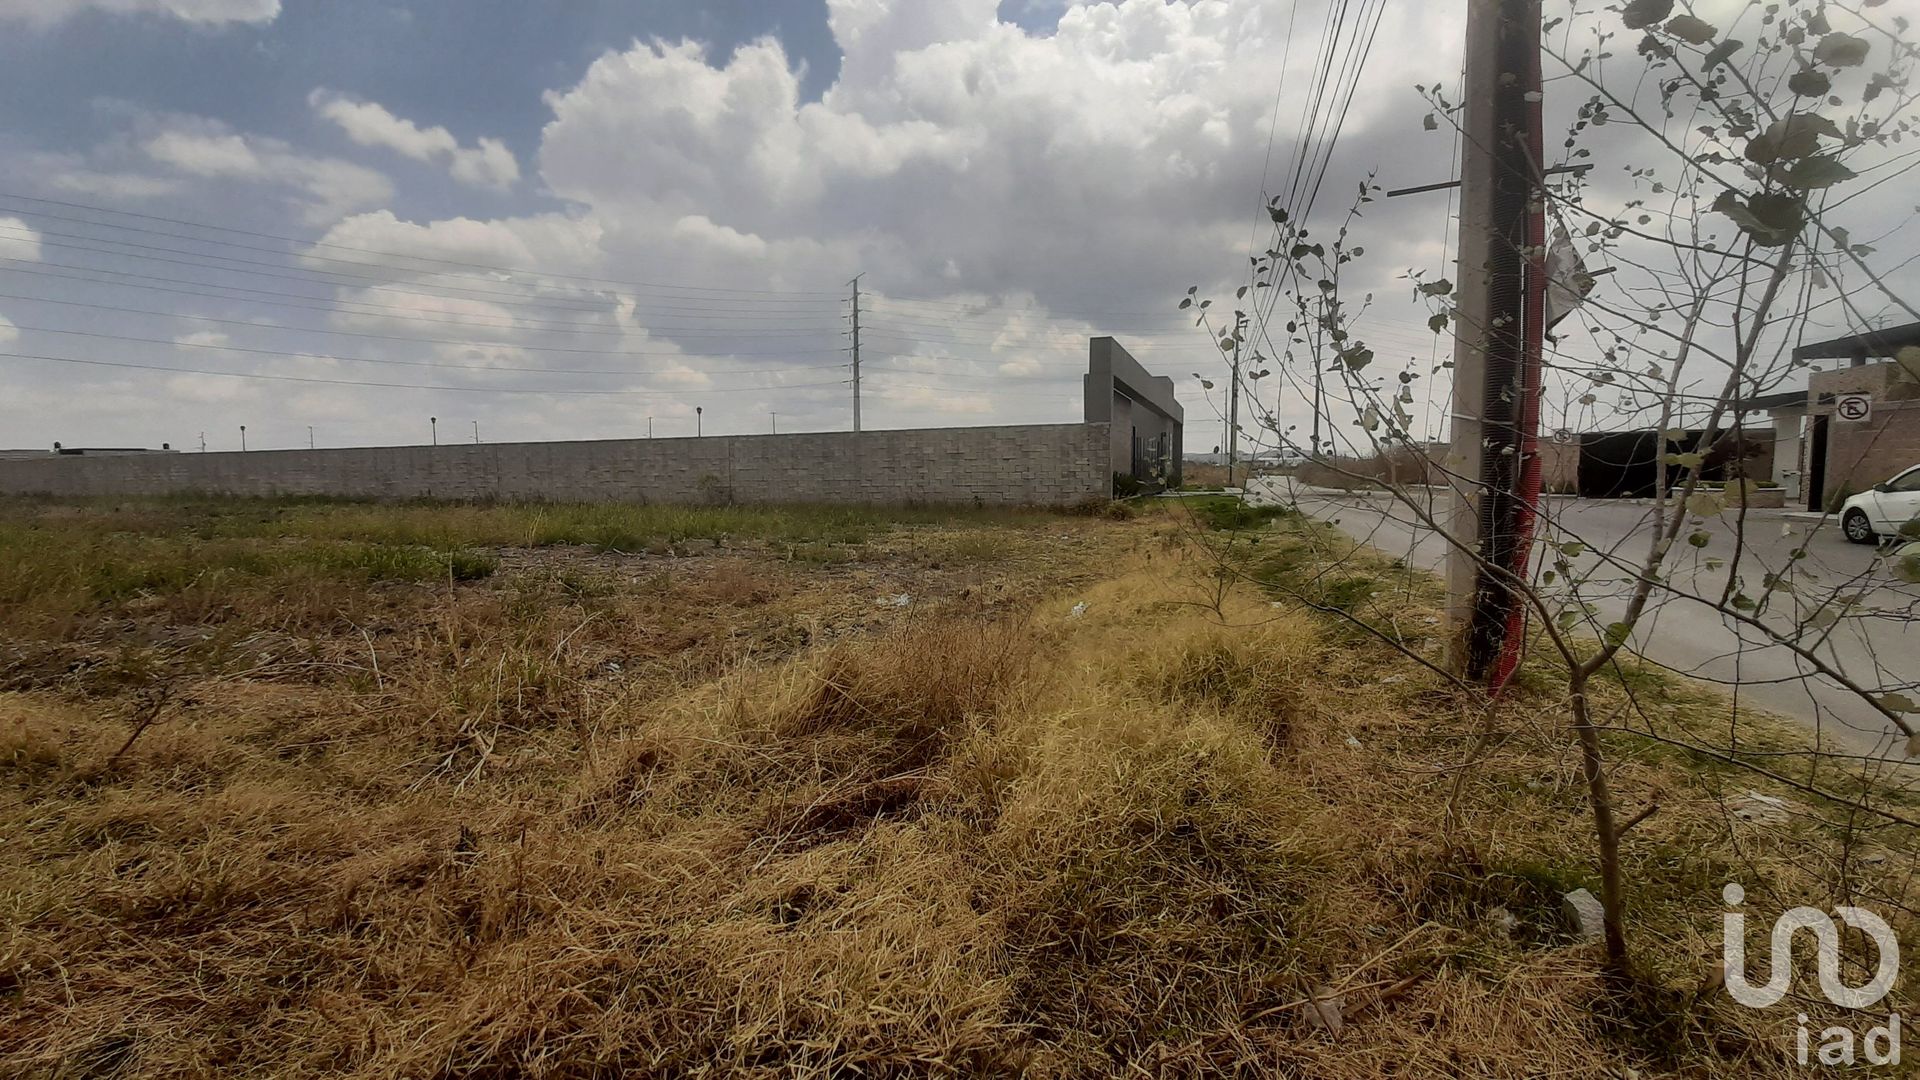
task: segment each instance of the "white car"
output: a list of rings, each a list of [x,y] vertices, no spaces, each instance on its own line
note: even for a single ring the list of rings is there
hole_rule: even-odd
[[[1883,537],[1910,536],[1913,523],[1920,520],[1920,465],[1916,465],[1860,494],[1850,497],[1841,506],[1841,526],[1845,537],[1852,542],[1866,544]]]

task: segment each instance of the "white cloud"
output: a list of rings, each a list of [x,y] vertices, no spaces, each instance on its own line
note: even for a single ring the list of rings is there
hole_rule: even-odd
[[[995,0],[832,0],[831,25],[844,54],[840,77],[819,102],[802,101],[799,72],[776,41],[750,42],[720,65],[697,43],[641,43],[595,62],[575,87],[548,95],[555,117],[544,130],[539,169],[553,191],[590,209],[613,235],[676,252],[676,262],[722,271],[712,281],[782,262],[783,249],[832,264],[808,269],[846,275],[863,268],[887,289],[921,295],[1032,289],[1053,306],[1120,285],[1124,308],[1160,301],[1146,292],[1182,279],[1216,280],[1246,245],[1257,205],[1279,59],[1289,32],[1288,4],[1139,0],[1071,7],[1048,37],[995,21]],[[1391,104],[1411,108],[1416,70],[1382,70],[1365,84],[1349,112],[1343,146],[1365,153],[1385,146],[1379,121]],[[1422,5],[1381,25],[1378,53],[1416,56],[1458,36],[1459,13]],[[1297,25],[1292,59],[1304,69],[1317,44]],[[1297,112],[1311,80],[1289,79],[1283,111]],[[1276,161],[1290,151],[1284,127]],[[762,251],[748,259],[743,238]]]
[[[236,177],[256,179],[264,175],[265,165],[243,136],[232,134],[214,134],[183,131],[168,131],[155,136],[145,143],[146,154],[154,160],[193,175],[207,177]]]
[[[385,147],[417,161],[445,163],[455,181],[471,186],[505,190],[517,183],[520,173],[517,161],[501,140],[481,137],[472,148],[463,147],[444,126],[424,128],[393,114],[378,103],[357,101],[319,88],[309,96],[309,102],[323,117],[336,124],[358,145]]]
[[[999,22],[997,0],[829,0],[830,26],[843,55],[838,78],[816,102],[804,99],[799,68],[773,39],[745,44],[723,60],[695,42],[645,41],[597,60],[574,86],[554,91],[538,157],[540,179],[602,229],[609,270],[657,280],[662,266],[679,279],[756,289],[833,290],[861,270],[877,295],[867,338],[876,371],[941,356],[930,381],[956,390],[898,394],[907,414],[973,408],[984,399],[1001,420],[1073,419],[1078,387],[1029,380],[1081,371],[1088,334],[1115,333],[1152,369],[1177,376],[1201,367],[1217,378],[1221,354],[1172,308],[1189,283],[1229,297],[1259,226],[1261,187],[1285,190],[1322,33],[1321,11],[1293,14],[1288,0],[1145,0],[1028,7],[1060,11],[1051,34]],[[1422,142],[1415,82],[1453,81],[1463,14],[1444,5],[1406,5],[1381,24],[1313,220],[1340,214],[1367,168],[1385,164],[1392,180],[1424,181],[1448,156],[1443,136]],[[1395,277],[1438,241],[1445,220],[1438,207],[1398,200],[1368,208],[1370,260],[1354,270],[1354,290],[1407,291]],[[966,309],[887,301],[887,295],[968,302]],[[1194,423],[1209,423],[1209,408],[1195,396]],[[1276,126],[1275,83],[1288,70]],[[1418,328],[1425,313],[1391,316]],[[982,376],[967,385],[941,371]]]
[[[181,404],[225,404],[271,400],[271,384],[207,374],[182,374],[165,377],[163,384],[165,397]],[[259,428],[255,423],[253,441],[258,446]]]
[[[665,386],[684,389],[712,387],[714,379],[708,374],[686,363],[680,363],[669,366],[649,375],[649,381]]]
[[[310,250],[306,267],[368,274],[394,288],[343,290],[330,328],[382,336],[316,341],[277,331],[271,346],[477,367],[619,370],[632,378],[552,372],[339,368],[347,377],[453,385],[734,390],[677,397],[499,397],[325,387],[313,395],[364,406],[358,429],[329,422],[330,441],[416,439],[414,415],[477,416],[488,439],[633,435],[654,415],[663,434],[691,434],[692,406],[706,407],[706,431],[761,430],[776,409],[782,430],[846,426],[844,282],[864,270],[870,424],[1075,420],[1088,334],[1114,332],[1154,371],[1219,375],[1219,353],[1172,308],[1189,283],[1229,297],[1253,231],[1281,57],[1294,38],[1269,186],[1284,186],[1325,9],[1291,13],[1291,0],[1138,0],[1073,6],[1034,0],[1028,12],[1064,9],[1048,34],[997,22],[997,0],[829,0],[830,26],[843,56],[839,76],[818,100],[807,101],[798,64],[772,39],[723,54],[691,42],[643,41],[595,60],[574,84],[552,91],[532,180],[567,203],[562,212],[498,219],[403,220],[387,208],[385,180],[342,161],[323,201],[313,189],[322,159],[244,132],[176,116],[140,125],[123,158],[93,157],[66,182],[186,183],[192,195],[214,185],[281,185],[315,208],[351,207],[329,221],[325,246]],[[1444,136],[1422,139],[1414,82],[1452,81],[1462,14],[1448,5],[1404,5],[1383,24],[1314,223],[1342,210],[1365,166],[1400,162],[1383,179],[1426,182],[1449,160]],[[503,144],[396,117],[387,107],[317,90],[311,108],[354,142],[439,167],[474,189],[518,187],[519,165]],[[1391,279],[1408,265],[1431,265],[1445,204],[1407,199],[1369,207],[1365,287],[1406,290]],[[273,397],[290,430],[304,435],[291,397]],[[1196,433],[1212,422],[1198,395],[1188,400]],[[389,258],[362,252],[409,253],[445,263]]]
[[[404,292],[389,288],[370,287],[339,290],[339,306],[329,318],[341,328],[430,339],[470,336],[480,339],[511,335],[522,330],[523,315],[515,309],[473,298],[434,295],[421,291]]]
[[[328,231],[312,251],[303,266],[362,274],[327,328],[375,335],[308,338],[295,328],[233,330],[236,343],[512,371],[333,366],[338,377],[456,385],[644,389],[642,396],[510,396],[256,384],[240,410],[209,408],[165,422],[228,431],[245,419],[257,445],[304,445],[304,425],[323,415],[322,443],[421,441],[426,417],[479,419],[487,439],[632,435],[657,417],[661,434],[692,434],[694,405],[704,405],[707,433],[763,429],[773,409],[783,430],[846,426],[844,282],[864,271],[867,420],[875,426],[1077,419],[1087,335],[1112,332],[1152,370],[1180,378],[1196,448],[1218,441],[1216,414],[1186,373],[1199,370],[1223,386],[1221,353],[1172,307],[1191,284],[1228,309],[1251,242],[1262,239],[1260,190],[1288,188],[1329,0],[1293,12],[1293,0],[1019,0],[1026,22],[1057,16],[1036,32],[997,21],[997,0],[827,0],[841,70],[818,100],[807,100],[802,70],[775,40],[751,41],[728,55],[692,42],[644,41],[605,55],[545,99],[552,111],[526,184],[505,144],[399,118],[383,106],[317,90],[311,107],[353,141],[445,169],[462,186],[557,195],[563,211],[499,219],[401,220],[381,174],[205,120],[141,114],[124,136],[81,156],[25,153],[0,164],[24,183],[118,200],[177,196],[180,217],[222,221],[228,205],[280,193]],[[1331,233],[1369,167],[1387,188],[1444,179],[1452,154],[1449,131],[1423,132],[1415,83],[1454,85],[1459,69],[1461,5],[1399,4],[1381,24],[1311,221],[1316,234]],[[1451,277],[1443,246],[1448,200],[1444,194],[1375,201],[1355,227],[1368,256],[1343,270],[1343,291],[1376,294],[1362,321],[1384,379],[1413,355],[1426,398],[1434,341],[1401,273],[1410,266]],[[85,392],[23,398],[28,423],[83,401],[110,425],[152,412],[145,394],[92,392],[110,386],[161,389],[146,376],[61,372]],[[0,0],[0,10],[174,10],[153,0]],[[1306,418],[1297,366],[1259,384],[1263,401],[1282,392],[1290,420]],[[1623,179],[1596,182],[1591,198],[1614,206],[1639,194]],[[1581,97],[1565,82],[1550,84],[1549,109],[1569,113]],[[1888,214],[1905,189],[1889,184],[1857,208],[1884,198]],[[654,396],[652,388],[741,391]],[[163,344],[149,360],[180,362]],[[235,398],[246,382],[217,380]],[[363,253],[410,253],[438,263]]]
[[[929,412],[951,416],[984,417],[996,411],[995,399],[989,393],[978,391],[958,391],[917,384],[902,384],[897,386],[882,388],[875,395],[883,406],[901,412]]]
[[[42,152],[24,155],[21,161],[24,173],[60,192],[99,198],[114,202],[152,199],[177,194],[186,186],[181,178],[155,176],[147,173],[97,168],[81,155]]]
[[[260,24],[272,22],[280,14],[281,0],[0,0],[0,19],[14,19],[45,26],[89,10],[118,15],[156,15],[169,16],[189,23],[212,26],[233,23]]]
[[[349,212],[391,201],[395,193],[391,182],[380,173],[339,159],[306,157],[291,155],[280,162],[289,169],[275,177],[283,182],[303,187],[311,200],[306,216],[312,224],[330,222]]]
[[[157,128],[139,144],[148,160],[190,177],[267,184],[294,189],[303,195],[305,216],[310,223],[323,224],[338,220],[342,215],[392,200],[393,185],[379,172],[344,160],[303,154],[281,140],[235,132],[218,122],[194,117],[172,116],[149,122]]]
[[[39,232],[18,217],[0,216],[0,258],[28,261],[39,261],[41,257],[41,238]]]
[[[504,143],[497,139],[480,137],[474,149],[461,149],[454,154],[449,171],[455,180],[470,186],[487,186],[502,189],[510,188],[519,178],[518,162]]]
[[[9,345],[18,340],[19,334],[14,323],[4,315],[0,313],[0,345]]]
[[[103,197],[112,200],[143,200],[175,195],[185,190],[186,185],[177,179],[150,176],[132,173],[113,173],[84,169],[46,174],[50,186],[71,193]]]
[[[529,242],[521,237],[541,232],[541,217],[492,222],[463,218],[442,219],[425,226],[403,221],[386,209],[347,217],[330,229],[322,239],[324,244],[398,252],[425,260],[474,263],[498,267],[525,267],[538,260]],[[561,245],[574,248],[576,256],[581,248],[577,242]],[[552,223],[567,229],[567,222],[548,219]]]
[[[387,209],[345,216],[322,239],[345,248],[422,255],[427,263],[315,248],[308,258],[371,260],[394,288],[345,290],[333,326],[409,338],[465,338],[494,344],[394,346],[403,355],[488,367],[630,367],[645,386],[723,389],[760,381],[786,429],[845,423],[843,305],[833,298],[855,272],[867,271],[871,410],[905,425],[953,413],[1010,422],[1075,418],[1087,335],[1115,331],[1155,370],[1178,374],[1221,361],[1171,306],[1190,281],[1229,291],[1254,224],[1279,57],[1290,29],[1286,0],[1131,1],[1066,8],[1051,35],[997,22],[993,0],[831,0],[831,26],[844,55],[840,76],[819,101],[804,100],[799,69],[774,40],[747,43],[721,62],[699,43],[648,41],[596,60],[576,84],[546,96],[554,116],[542,133],[537,179],[570,204],[564,213],[492,220],[403,221]],[[309,102],[353,141],[440,166],[476,188],[512,184],[519,170],[504,146],[413,123],[380,106],[321,90]],[[1424,181],[1432,149],[1402,150],[1419,132],[1411,81],[1441,77],[1458,61],[1441,55],[1430,72],[1382,65],[1354,100],[1341,146],[1361,168],[1384,156],[1416,159]],[[488,404],[519,424],[560,423],[553,435],[619,434],[623,415],[672,415],[677,405],[706,404],[710,430],[761,405],[751,393],[630,403],[618,398],[504,399]],[[1459,36],[1459,13],[1422,8],[1381,26],[1378,54],[1414,57]],[[1371,244],[1386,280],[1438,238],[1437,214],[1397,202],[1371,215],[1415,223]],[[261,140],[210,143],[176,159],[243,172]],[[579,378],[500,372],[489,378],[532,386],[580,385]],[[1304,71],[1318,46],[1300,19],[1292,63]],[[1312,80],[1290,77],[1282,114],[1297,113]],[[888,297],[931,297],[966,307],[916,306]],[[1294,149],[1283,123],[1275,163]],[[544,274],[484,271],[484,267],[540,268]],[[1338,171],[1328,182],[1351,192],[1351,178]]]

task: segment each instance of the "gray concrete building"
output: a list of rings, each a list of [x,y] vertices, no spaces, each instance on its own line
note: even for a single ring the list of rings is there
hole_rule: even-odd
[[[1109,457],[1114,474],[1149,484],[1177,487],[1181,483],[1184,411],[1175,394],[1172,378],[1150,374],[1112,337],[1095,337],[1089,342],[1089,370],[1084,379],[1083,417],[1088,424],[1107,424],[1110,441]]]

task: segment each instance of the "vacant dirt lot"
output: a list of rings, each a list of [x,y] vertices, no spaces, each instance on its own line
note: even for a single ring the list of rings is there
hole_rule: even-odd
[[[1713,989],[1722,882],[1737,878],[1768,905],[1834,904],[1833,867],[1853,900],[1899,911],[1912,867],[1903,830],[1836,831],[1837,810],[1771,786],[1789,812],[1762,827],[1726,809],[1754,779],[1623,741],[1616,785],[1627,805],[1662,804],[1629,844],[1642,988],[1612,996],[1558,915],[1561,891],[1593,882],[1580,788],[1549,678],[1521,688],[1494,717],[1386,645],[1321,613],[1363,607],[1388,619],[1415,652],[1436,647],[1432,588],[1296,519],[1223,508],[1149,512],[1131,520],[1050,515],[154,502],[73,506],[16,501],[0,515],[0,1074],[32,1076],[1206,1075],[1785,1075],[1791,1023],[1732,1005]],[[1611,705],[1712,712],[1711,695],[1638,674]]]

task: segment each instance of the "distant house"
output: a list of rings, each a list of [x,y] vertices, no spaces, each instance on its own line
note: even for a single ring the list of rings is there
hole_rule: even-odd
[[[1845,359],[1851,363],[1834,371],[1812,373],[1807,390],[1765,395],[1738,403],[1743,413],[1766,412],[1774,424],[1773,479],[1785,487],[1789,503],[1820,511],[1920,461],[1920,373],[1895,360],[1868,361],[1896,356],[1903,348],[1920,347],[1920,322],[1800,346],[1793,352],[1794,360]]]

